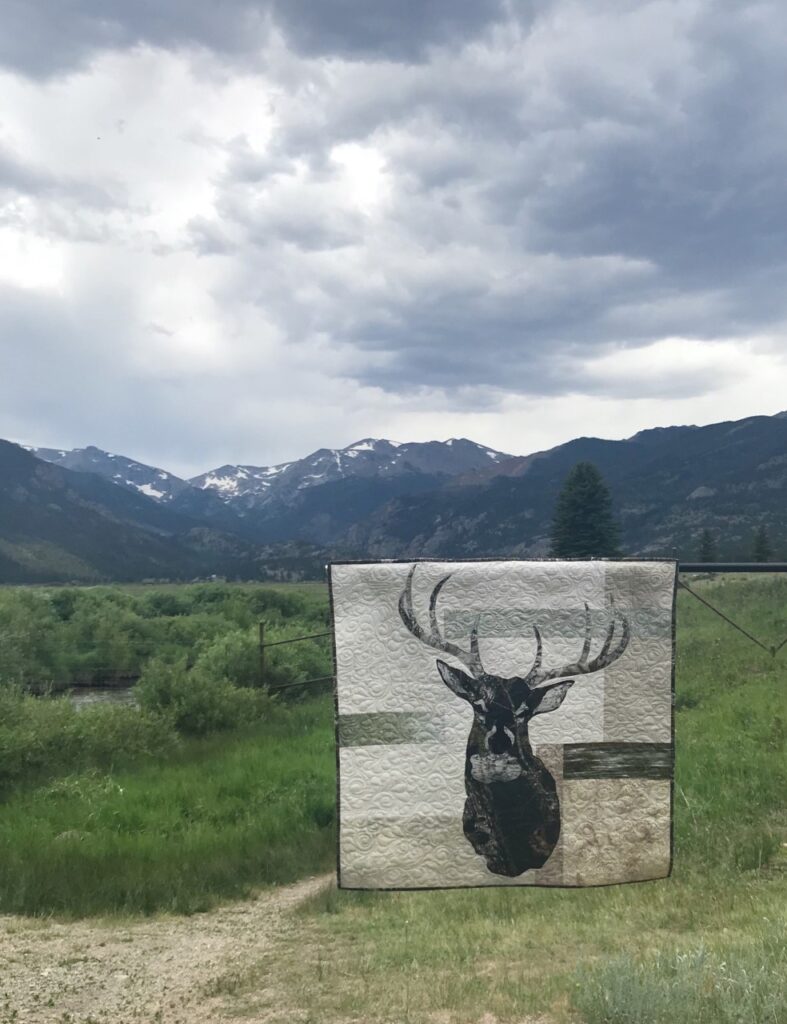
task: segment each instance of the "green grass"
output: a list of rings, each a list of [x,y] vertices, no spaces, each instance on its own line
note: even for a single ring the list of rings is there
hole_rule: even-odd
[[[168,587],[14,588],[0,592],[0,911],[71,915],[201,909],[219,898],[242,895],[253,885],[288,881],[325,866],[332,851],[334,774],[331,701],[329,697],[283,706],[284,698],[272,701],[259,686],[258,622],[264,618],[268,640],[323,632],[327,627],[326,588],[213,584]],[[140,708],[93,707],[77,713],[69,700],[28,695],[62,681],[139,673]],[[324,676],[330,672],[330,646],[325,639],[271,648],[267,653],[265,680],[268,685]]]
[[[723,954],[713,953],[703,946],[686,953],[655,954],[642,963],[625,954],[580,972],[572,1000],[587,1024],[615,1024],[618,1020],[631,1024],[716,1024],[783,1024],[787,1016],[787,931],[783,924],[768,924],[747,944],[728,946]]]
[[[770,1024],[787,1019],[782,958],[787,897],[787,706],[787,648],[774,660],[682,592],[679,602],[676,732],[675,867],[671,880],[581,891],[505,889],[423,893],[322,893],[300,909],[295,929],[259,964],[214,979],[215,988],[248,1014],[280,1019],[446,1022],[478,1021],[490,1013],[501,1022],[522,1022],[528,1014],[547,1013],[550,1021],[596,1024]],[[328,868],[333,862],[333,743],[330,701],[324,698],[276,711],[272,720],[248,733],[182,741],[179,752],[135,770],[88,772],[16,792],[0,809],[0,910],[73,915],[168,909],[195,911],[268,882],[281,882]],[[699,583],[702,593],[766,642],[778,642],[787,631],[787,578],[758,578]]]
[[[325,698],[294,707],[276,709],[270,721],[245,734],[186,741],[174,757],[130,772],[90,772],[64,777],[37,789],[19,791],[0,807],[0,912],[80,916],[124,912],[150,912],[161,909],[184,912],[205,910],[220,898],[241,897],[260,884],[286,882],[330,867],[334,848],[334,802],[331,703]]]
[[[93,769],[114,770],[138,765],[146,761],[157,760],[178,749],[179,739],[171,719],[128,706],[96,706],[81,714],[67,698],[42,699],[27,695],[14,688],[0,687],[0,801],[21,785],[27,788],[66,774]]]

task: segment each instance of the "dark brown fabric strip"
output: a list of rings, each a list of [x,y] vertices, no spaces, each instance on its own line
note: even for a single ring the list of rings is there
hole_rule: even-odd
[[[673,770],[673,749],[670,743],[625,743],[602,742],[586,744],[566,744],[564,750],[563,779],[641,778],[646,779],[671,779]]]

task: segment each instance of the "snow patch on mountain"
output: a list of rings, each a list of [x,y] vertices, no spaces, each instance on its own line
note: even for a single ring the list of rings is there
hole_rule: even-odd
[[[127,480],[126,485],[130,487],[136,487],[137,490],[142,493],[157,500],[160,500],[166,497],[166,492],[157,489],[148,483],[136,484],[132,481]]]
[[[69,450],[29,447],[30,451],[39,458],[62,466],[67,469],[95,474],[110,480],[119,486],[138,492],[160,503],[169,503],[190,486],[185,481],[160,468],[149,466],[119,454],[107,452],[94,446]]]
[[[178,508],[187,503],[191,514],[209,498],[230,507],[237,514],[244,515],[272,503],[286,507],[308,488],[355,478],[370,480],[427,476],[448,479],[481,469],[509,457],[464,438],[453,438],[447,441],[413,442],[407,443],[367,437],[339,449],[322,448],[296,461],[266,466],[226,464],[185,481],[164,470],[91,446],[74,450],[27,448],[38,457],[74,470],[99,474],[120,486],[133,490],[159,503],[168,504],[177,500]]]
[[[350,478],[385,478],[423,474],[450,477],[457,476],[505,459],[510,456],[463,438],[455,438],[445,442],[403,442],[367,437],[339,449],[320,449],[299,460],[267,467],[225,465],[193,478],[189,481],[193,486],[212,491],[223,500],[249,510],[263,507],[274,501],[287,503],[289,499],[309,488]]]
[[[244,478],[248,475],[239,471],[238,476],[225,475],[221,476],[211,473],[206,475],[203,481],[200,485],[203,489],[213,489],[225,493],[237,493],[239,485],[239,480]]]

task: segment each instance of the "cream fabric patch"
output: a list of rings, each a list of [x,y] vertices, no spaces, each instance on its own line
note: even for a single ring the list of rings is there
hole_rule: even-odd
[[[382,889],[513,885],[588,886],[667,877],[671,869],[675,561],[509,561],[333,563],[329,568],[335,646],[338,765],[338,881],[341,888]]]

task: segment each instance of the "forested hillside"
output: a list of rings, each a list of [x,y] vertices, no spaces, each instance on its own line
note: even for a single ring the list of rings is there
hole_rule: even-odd
[[[274,552],[249,540],[240,531],[217,530],[211,521],[158,502],[134,489],[121,487],[93,473],[77,472],[40,460],[17,445],[0,440],[0,583],[58,582],[160,579],[186,580],[217,575],[244,578],[316,574],[316,560],[309,549],[297,544],[280,546]],[[216,497],[204,496],[229,516],[238,519]]]
[[[380,557],[422,555],[454,557],[500,555],[542,556],[548,553],[549,529],[557,495],[570,469],[580,461],[590,461],[600,469],[612,493],[614,510],[622,525],[622,546],[625,554],[675,554],[685,559],[695,558],[701,530],[706,527],[715,532],[721,557],[748,559],[755,527],[765,525],[775,542],[775,553],[787,558],[787,416],[782,414],[702,427],[682,427],[645,431],[623,442],[583,437],[543,453],[504,463],[492,474],[473,475],[436,491],[393,501],[348,531],[347,540],[352,547]]]

